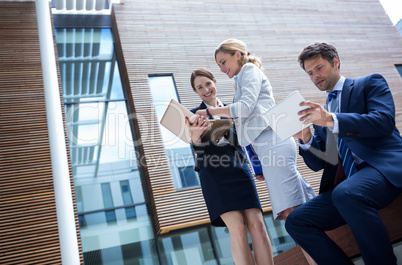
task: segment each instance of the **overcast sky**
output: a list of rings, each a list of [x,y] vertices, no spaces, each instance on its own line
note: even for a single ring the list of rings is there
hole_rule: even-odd
[[[402,18],[402,0],[379,0],[381,4],[382,4],[384,8],[391,20],[394,25]]]

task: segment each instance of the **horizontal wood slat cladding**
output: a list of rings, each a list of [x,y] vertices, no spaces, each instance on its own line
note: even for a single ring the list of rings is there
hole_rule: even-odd
[[[125,81],[132,98],[132,111],[137,114],[136,129],[142,143],[140,149],[142,160],[146,166],[145,172],[157,233],[164,233],[170,230],[209,222],[207,213],[200,188],[181,190],[175,190],[153,107],[151,105],[152,99],[148,85],[148,74],[173,74],[181,101],[188,109],[199,105],[200,99],[192,90],[189,79],[192,71],[200,67],[207,67],[212,71],[217,79],[218,96],[226,103],[232,102],[234,91],[232,81],[219,71],[213,57],[215,47],[223,40],[232,37],[244,40],[250,52],[262,58],[264,70],[272,85],[277,103],[297,88],[307,100],[324,103],[325,95],[317,90],[297,62],[297,56],[304,46],[314,41],[326,41],[335,45],[339,51],[342,67],[340,72],[348,78],[377,72],[385,76],[394,95],[397,111],[397,126],[402,129],[402,81],[394,65],[402,62],[401,37],[390,21],[378,0],[313,0],[309,1],[275,0],[248,1],[238,0],[183,1],[175,0],[157,1],[125,0],[118,4],[113,4],[113,14],[118,41],[121,46],[120,54],[123,60]],[[300,172],[317,191],[319,185],[321,172],[313,172],[304,165],[302,159],[298,155],[297,164]],[[257,181],[258,190],[264,210],[270,210],[269,198],[264,182]],[[158,164],[151,159],[155,157],[162,157]]]
[[[61,257],[50,152],[41,62],[35,5],[34,1],[0,2],[0,173],[0,264],[61,264]],[[79,232],[78,219],[76,214],[76,228]],[[72,183],[71,165],[70,167],[70,182]],[[81,263],[83,263],[83,258],[81,253]],[[77,234],[79,243],[81,238]]]

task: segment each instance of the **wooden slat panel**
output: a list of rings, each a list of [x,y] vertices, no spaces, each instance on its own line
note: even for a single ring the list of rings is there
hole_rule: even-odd
[[[397,126],[402,129],[402,81],[393,64],[402,63],[401,38],[395,27],[394,28],[378,0],[356,0],[344,1],[340,0],[282,1],[267,0],[261,1],[224,0],[218,1],[181,1],[177,0],[157,1],[126,0],[121,4],[114,4],[113,16],[115,21],[115,30],[118,35],[118,47],[121,43],[120,57],[123,61],[123,69],[126,87],[130,89],[131,103],[131,110],[141,118],[135,121],[137,134],[142,140],[143,145],[139,146],[146,168],[147,188],[150,195],[156,230],[161,233],[174,229],[208,222],[208,216],[199,187],[188,191],[175,191],[153,108],[150,103],[152,99],[148,85],[148,74],[173,73],[181,102],[188,108],[196,107],[200,101],[190,87],[190,73],[201,66],[211,69],[217,79],[218,94],[223,102],[231,102],[233,97],[233,82],[220,72],[214,61],[213,55],[215,47],[226,38],[233,37],[245,40],[250,52],[262,58],[264,71],[270,79],[277,103],[297,88],[309,100],[324,103],[325,95],[319,93],[297,62],[297,56],[304,46],[314,41],[326,41],[332,43],[338,48],[341,59],[341,73],[349,78],[376,72],[381,73],[387,80],[394,95],[397,109]],[[317,191],[319,185],[321,172],[313,172],[307,168],[298,156],[298,166],[301,173]],[[270,210],[269,198],[264,182],[257,182],[261,201],[265,210]],[[165,156],[159,165],[150,159],[154,156]],[[185,204],[180,199],[182,194],[186,195]]]
[[[34,1],[0,2],[0,152],[0,264],[61,264],[60,248],[55,201],[45,105],[37,23]],[[74,193],[73,181],[70,167],[70,181]],[[76,216],[76,227],[79,232],[77,214]],[[80,237],[78,233],[79,246],[81,251]],[[73,200],[75,205],[75,197],[73,193]],[[81,253],[81,263],[83,263],[83,258]]]

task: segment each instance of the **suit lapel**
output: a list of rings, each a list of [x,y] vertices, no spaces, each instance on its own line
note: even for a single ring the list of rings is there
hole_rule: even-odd
[[[206,104],[202,101],[198,108],[197,107],[197,111],[199,109],[206,109],[207,108]],[[223,117],[220,118],[223,119],[227,119],[229,118]],[[222,103],[225,107],[227,104],[223,103]],[[213,117],[210,116],[209,118],[211,119]]]
[[[349,109],[350,95],[354,86],[354,84],[353,79],[347,78],[346,77],[342,91],[341,102],[341,113],[347,113]]]
[[[206,109],[207,107],[204,102],[201,102],[200,107],[199,105],[198,109]]]

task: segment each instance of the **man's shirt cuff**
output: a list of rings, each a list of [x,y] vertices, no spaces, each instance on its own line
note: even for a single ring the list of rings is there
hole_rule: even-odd
[[[338,134],[339,132],[339,125],[337,117],[335,113],[329,113],[332,115],[334,122],[334,127],[328,127],[329,130],[334,134]]]
[[[299,146],[303,151],[307,151],[311,146],[312,140],[313,142],[313,137],[310,137],[312,138],[309,140],[310,141],[304,144],[302,143],[301,142],[299,138]]]

